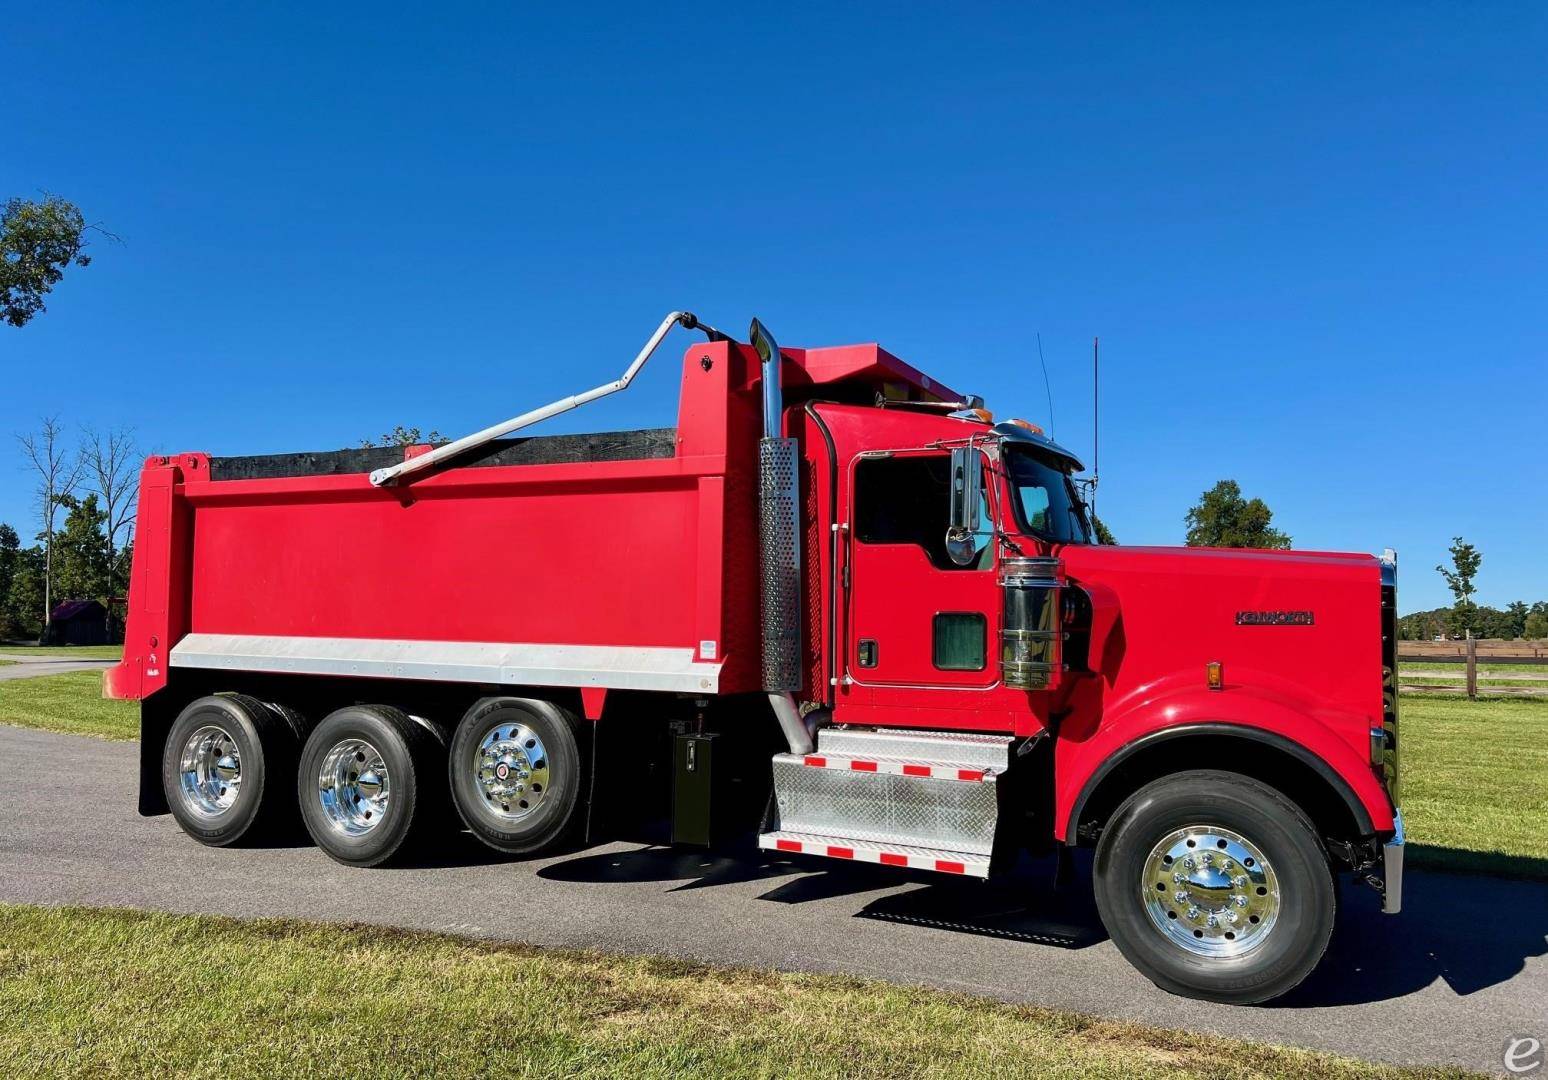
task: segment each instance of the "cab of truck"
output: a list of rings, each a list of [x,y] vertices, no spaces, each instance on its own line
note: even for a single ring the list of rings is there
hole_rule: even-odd
[[[1381,893],[1387,911],[1401,908],[1402,826],[1397,810],[1396,700],[1390,689],[1395,635],[1395,555],[1119,546],[1097,544],[1076,456],[1025,421],[1000,422],[966,399],[955,409],[879,397],[869,404],[806,402],[790,413],[826,515],[809,534],[833,538],[818,556],[827,663],[806,692],[830,704],[832,728],[817,731],[817,761],[854,766],[853,745],[876,733],[871,750],[883,762],[900,747],[949,762],[926,773],[939,790],[916,799],[950,809],[959,830],[931,834],[942,850],[973,849],[972,858],[943,860],[988,875],[1006,855],[977,824],[988,805],[965,798],[957,805],[937,776],[978,769],[983,739],[1006,737],[1008,753],[994,762],[997,823],[1016,813],[1059,845],[1096,848],[1096,897],[1114,939],[1136,965],[1169,989],[1231,1000],[1260,1000],[1294,986],[1322,953],[1331,924],[1333,872],[1349,872]],[[776,785],[793,793],[782,840],[822,852],[831,806],[865,783],[825,776],[819,784],[792,771]],[[901,815],[889,825],[848,830],[867,839],[892,826],[899,843],[921,832]],[[1222,971],[1239,984],[1222,991]]]

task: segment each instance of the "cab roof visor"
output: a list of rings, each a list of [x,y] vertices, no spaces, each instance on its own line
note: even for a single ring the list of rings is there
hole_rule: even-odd
[[[1073,472],[1084,471],[1084,465],[1076,455],[1045,435],[1014,423],[1002,422],[991,428],[992,432],[1007,442],[1028,445],[1068,462]]]

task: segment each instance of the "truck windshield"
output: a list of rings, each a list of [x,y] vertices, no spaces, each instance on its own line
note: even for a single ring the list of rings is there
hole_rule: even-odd
[[[1066,543],[1090,543],[1090,530],[1083,503],[1070,476],[1039,452],[1020,446],[1005,446],[1004,458],[1019,524],[1022,529],[1048,541]]]

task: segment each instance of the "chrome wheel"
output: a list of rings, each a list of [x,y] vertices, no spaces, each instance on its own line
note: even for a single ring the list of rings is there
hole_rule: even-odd
[[[231,736],[224,728],[214,725],[205,725],[194,730],[184,743],[180,756],[180,789],[183,800],[190,809],[203,816],[216,817],[228,811],[238,798],[242,776],[239,748]]]
[[[518,820],[536,811],[547,795],[550,777],[547,751],[536,732],[523,723],[493,725],[483,736],[474,751],[474,771],[479,792],[489,810],[504,819]]]
[[[1255,843],[1233,831],[1216,826],[1200,824],[1181,828],[1160,839],[1147,858],[1140,885],[1149,919],[1166,938],[1192,954],[1210,957],[1238,957],[1260,947],[1277,922],[1281,901],[1278,879]]]
[[[318,794],[325,817],[332,829],[347,836],[360,836],[379,826],[384,819],[389,808],[390,776],[381,752],[365,740],[347,739],[334,745],[322,759],[318,773]]]

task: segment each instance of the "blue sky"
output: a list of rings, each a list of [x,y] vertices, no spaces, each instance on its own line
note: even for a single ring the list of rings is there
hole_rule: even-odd
[[[790,346],[875,341],[1004,414],[1049,420],[1034,338],[1040,331],[1053,383],[1055,436],[1090,451],[1090,337],[1103,341],[1101,512],[1123,542],[1181,542],[1184,510],[1217,478],[1235,477],[1303,547],[1401,551],[1404,610],[1449,599],[1433,568],[1456,533],[1482,548],[1481,600],[1546,599],[1548,271],[1548,9],[1526,5],[1295,6],[1275,14],[1218,7],[823,5],[656,7],[507,6],[46,5],[10,12],[0,47],[8,123],[0,145],[0,196],[57,191],[122,237],[56,289],[46,314],[21,331],[0,327],[0,433],[25,430],[49,412],[76,426],[133,423],[146,450],[273,451],[344,446],[402,423],[458,434],[615,376],[665,311],[682,306],[739,333],[756,313]],[[551,424],[552,432],[671,423],[682,337],[627,395]],[[30,480],[0,443],[0,521],[30,514]]]

